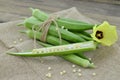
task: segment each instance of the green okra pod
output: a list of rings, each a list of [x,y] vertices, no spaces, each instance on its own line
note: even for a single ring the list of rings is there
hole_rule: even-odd
[[[74,54],[64,55],[61,56],[61,57],[68,61],[83,67],[86,67],[95,68],[95,65],[92,63],[91,62],[88,58],[81,53],[77,55],[80,55],[78,56]],[[51,47],[53,45],[48,44],[38,41],[38,45],[39,44],[45,47]],[[80,56],[81,56],[81,57],[80,58]]]
[[[67,31],[64,29],[59,28],[59,32],[60,32],[62,38],[68,41],[73,42],[82,42],[86,40],[80,36],[77,35],[69,31]],[[31,27],[34,27],[38,29],[40,25],[41,24],[43,23],[34,17],[30,17],[30,18],[25,19],[24,24],[25,27],[31,29],[33,28]],[[58,33],[55,26],[53,25],[52,24],[49,28],[48,34],[52,35],[56,37],[59,37]]]
[[[64,59],[69,61],[73,63],[81,66],[87,68],[85,67],[95,68],[95,65],[88,60],[82,58],[76,55],[68,54],[70,55],[63,56]]]
[[[39,41],[41,34],[42,33],[30,30],[28,30],[24,32],[29,36],[29,37],[34,38],[34,37],[36,33],[36,39],[38,39]],[[59,45],[59,39],[55,37],[52,37],[48,35],[47,37],[47,41],[46,39],[47,43],[49,43],[55,45]],[[69,42],[62,40],[62,44],[69,44]],[[75,54],[80,54],[81,55],[83,53],[77,53]]]
[[[27,18],[24,22],[25,26],[30,29],[32,28],[33,24],[36,25],[40,24],[40,21],[38,20],[34,17],[29,17],[31,18]],[[63,35],[62,36],[63,39],[68,38],[66,39],[70,39],[68,41],[75,42],[79,42],[77,41],[81,42],[79,40],[81,38],[77,37],[75,39],[74,35],[70,34],[69,35],[69,31],[68,31],[61,29],[63,31],[61,31]],[[57,35],[58,38],[58,34],[53,32],[56,32],[55,29],[55,27],[51,27],[53,28],[50,28],[49,32],[51,32],[51,35],[53,33],[53,35]],[[84,56],[84,58],[89,59],[87,58],[83,55],[83,53],[78,53],[76,54],[83,57]],[[54,28],[53,30],[51,29]],[[66,33],[67,31],[68,33]],[[78,40],[76,40],[77,38]],[[84,39],[83,41],[85,41]],[[33,20],[34,20],[34,21],[33,22]],[[36,22],[35,23],[35,21],[36,21]],[[79,36],[79,35],[78,34],[78,36]],[[73,41],[71,41],[71,40],[72,40]]]
[[[78,65],[86,68],[87,67],[94,68],[96,66],[88,60],[82,58],[77,56],[78,55],[70,54],[68,55],[61,55],[61,57],[62,57],[66,60]],[[52,46],[41,42],[39,42],[40,44],[41,46],[41,44],[47,47],[51,47]],[[7,54],[16,55],[17,56],[21,54],[21,53],[20,54],[18,53],[9,53]],[[26,53],[22,53],[23,56],[23,54],[27,54],[27,55],[33,53],[31,52],[24,52]],[[32,57],[36,57],[34,56],[32,55]],[[30,56],[31,55],[29,55],[29,56]]]
[[[13,55],[23,56],[27,56],[30,57],[28,56],[36,57],[41,56],[39,57],[46,56],[57,56],[69,54],[81,52],[92,50],[95,50],[96,49],[96,45],[95,45],[94,41],[88,41],[84,42],[78,43],[63,45],[55,46],[45,48],[33,49],[31,53],[29,52],[30,53],[24,52],[20,53],[22,52],[18,53],[9,53]]]
[[[71,54],[74,55],[76,55],[84,59],[86,59],[90,61],[91,63],[91,60],[85,56],[82,52],[78,52],[80,53]],[[51,47],[52,45],[38,41],[37,42],[37,43],[45,47]]]
[[[74,33],[79,36],[80,36],[86,40],[89,41],[93,41],[93,39],[92,38],[85,35],[81,33]]]
[[[51,36],[53,37],[49,37],[49,34],[47,37],[47,41],[46,39],[47,43],[49,43],[55,45],[59,45],[59,39],[55,37]],[[36,37],[39,41],[41,34],[42,33],[34,31],[30,30],[29,30],[25,32],[27,33],[27,35],[32,38],[34,38],[34,34],[36,34]],[[83,57],[84,56],[84,58],[88,59],[89,58],[85,57],[83,53],[79,52],[81,53],[75,53],[78,55]],[[62,44],[69,44],[69,42],[62,40]]]
[[[56,20],[56,21],[59,26],[63,26],[68,29],[74,31],[80,31],[92,29],[94,26],[93,24],[87,24],[89,23],[86,24],[81,22],[68,20],[63,19],[59,18],[57,19]],[[44,21],[48,19],[49,17],[49,15],[45,13],[44,12],[39,10],[40,9],[33,9],[32,14],[33,16],[42,21]]]
[[[70,18],[66,18],[60,17],[59,19],[64,21],[71,22],[79,23],[84,24],[90,24],[82,21],[76,20]]]
[[[28,30],[23,32],[26,33],[30,38],[37,38],[35,39],[40,40],[40,38],[42,34],[42,32],[39,32],[31,30]],[[51,44],[56,45],[60,45],[60,40],[59,38],[54,37],[50,35],[47,35],[46,41]],[[68,44],[68,42],[64,40],[61,41],[62,42],[61,45],[64,44]],[[36,36],[37,37],[35,37],[35,36]]]

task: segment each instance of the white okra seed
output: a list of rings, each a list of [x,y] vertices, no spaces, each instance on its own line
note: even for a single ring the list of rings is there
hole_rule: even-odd
[[[96,75],[95,71],[94,73],[92,73],[93,76],[97,76]]]
[[[76,71],[76,69],[73,69],[74,74]]]
[[[63,73],[66,73],[65,69],[64,71],[63,69]]]
[[[82,76],[82,74],[80,73],[78,73],[78,76]]]
[[[53,68],[49,67],[48,66],[48,70],[51,70]]]
[[[73,49],[74,47],[75,46],[71,45],[67,47],[69,49]]]
[[[52,76],[52,74],[51,73],[48,73],[47,72],[46,77],[51,78]]]
[[[81,69],[78,69],[78,72],[81,72]]]
[[[76,65],[72,65],[73,68],[77,66]]]
[[[24,39],[20,38],[19,41],[22,42],[23,40]]]
[[[63,75],[63,72],[60,72],[60,75]]]
[[[90,57],[89,60],[92,60]]]

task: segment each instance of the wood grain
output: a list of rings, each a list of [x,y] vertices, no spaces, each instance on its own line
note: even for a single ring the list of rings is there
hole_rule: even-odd
[[[37,8],[38,8],[45,11],[45,12],[50,13],[66,9],[73,7],[77,7],[78,10],[85,15],[92,18],[97,20],[100,21],[106,20],[111,22],[111,23],[116,25],[120,25],[119,20],[120,22],[120,6],[118,5],[108,4],[104,3],[92,2],[88,1],[72,0],[0,0],[0,21],[1,23],[11,21],[20,19],[22,17],[26,17],[31,15],[31,11],[29,9],[30,7]]]

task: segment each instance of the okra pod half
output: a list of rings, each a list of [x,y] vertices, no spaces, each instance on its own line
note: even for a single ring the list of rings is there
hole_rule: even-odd
[[[8,53],[12,55],[25,56],[30,56],[35,57],[42,56],[40,57],[45,56],[59,56],[69,54],[82,52],[91,50],[95,50],[96,49],[96,45],[95,45],[94,41],[87,41],[85,42],[77,43],[65,45],[62,45],[49,47],[36,49],[33,49],[32,52],[27,53],[29,52],[24,52],[20,53],[22,52],[18,53]]]
[[[92,29],[94,26],[94,24],[90,24],[83,22],[83,23],[80,21],[78,21],[66,19],[57,18],[56,21],[59,26],[63,26],[68,29],[74,31],[82,31]],[[42,21],[44,21],[48,19],[49,17],[49,15],[44,12],[39,10],[40,9],[33,9],[32,14],[33,16]]]

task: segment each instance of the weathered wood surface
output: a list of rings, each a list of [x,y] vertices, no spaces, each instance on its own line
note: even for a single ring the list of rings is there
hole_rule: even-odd
[[[83,0],[86,1],[91,1],[104,3],[115,4],[120,4],[120,0]]]
[[[77,9],[85,15],[92,18],[97,20],[100,21],[106,20],[113,24],[117,25],[118,27],[120,24],[120,5],[116,5],[103,3],[92,2],[88,1],[72,0],[0,0],[0,23],[14,20],[18,20],[20,17],[24,17],[29,16],[31,15],[31,11],[29,9],[30,7],[37,8],[38,8],[47,12],[50,13],[66,9],[73,7],[77,7]]]

